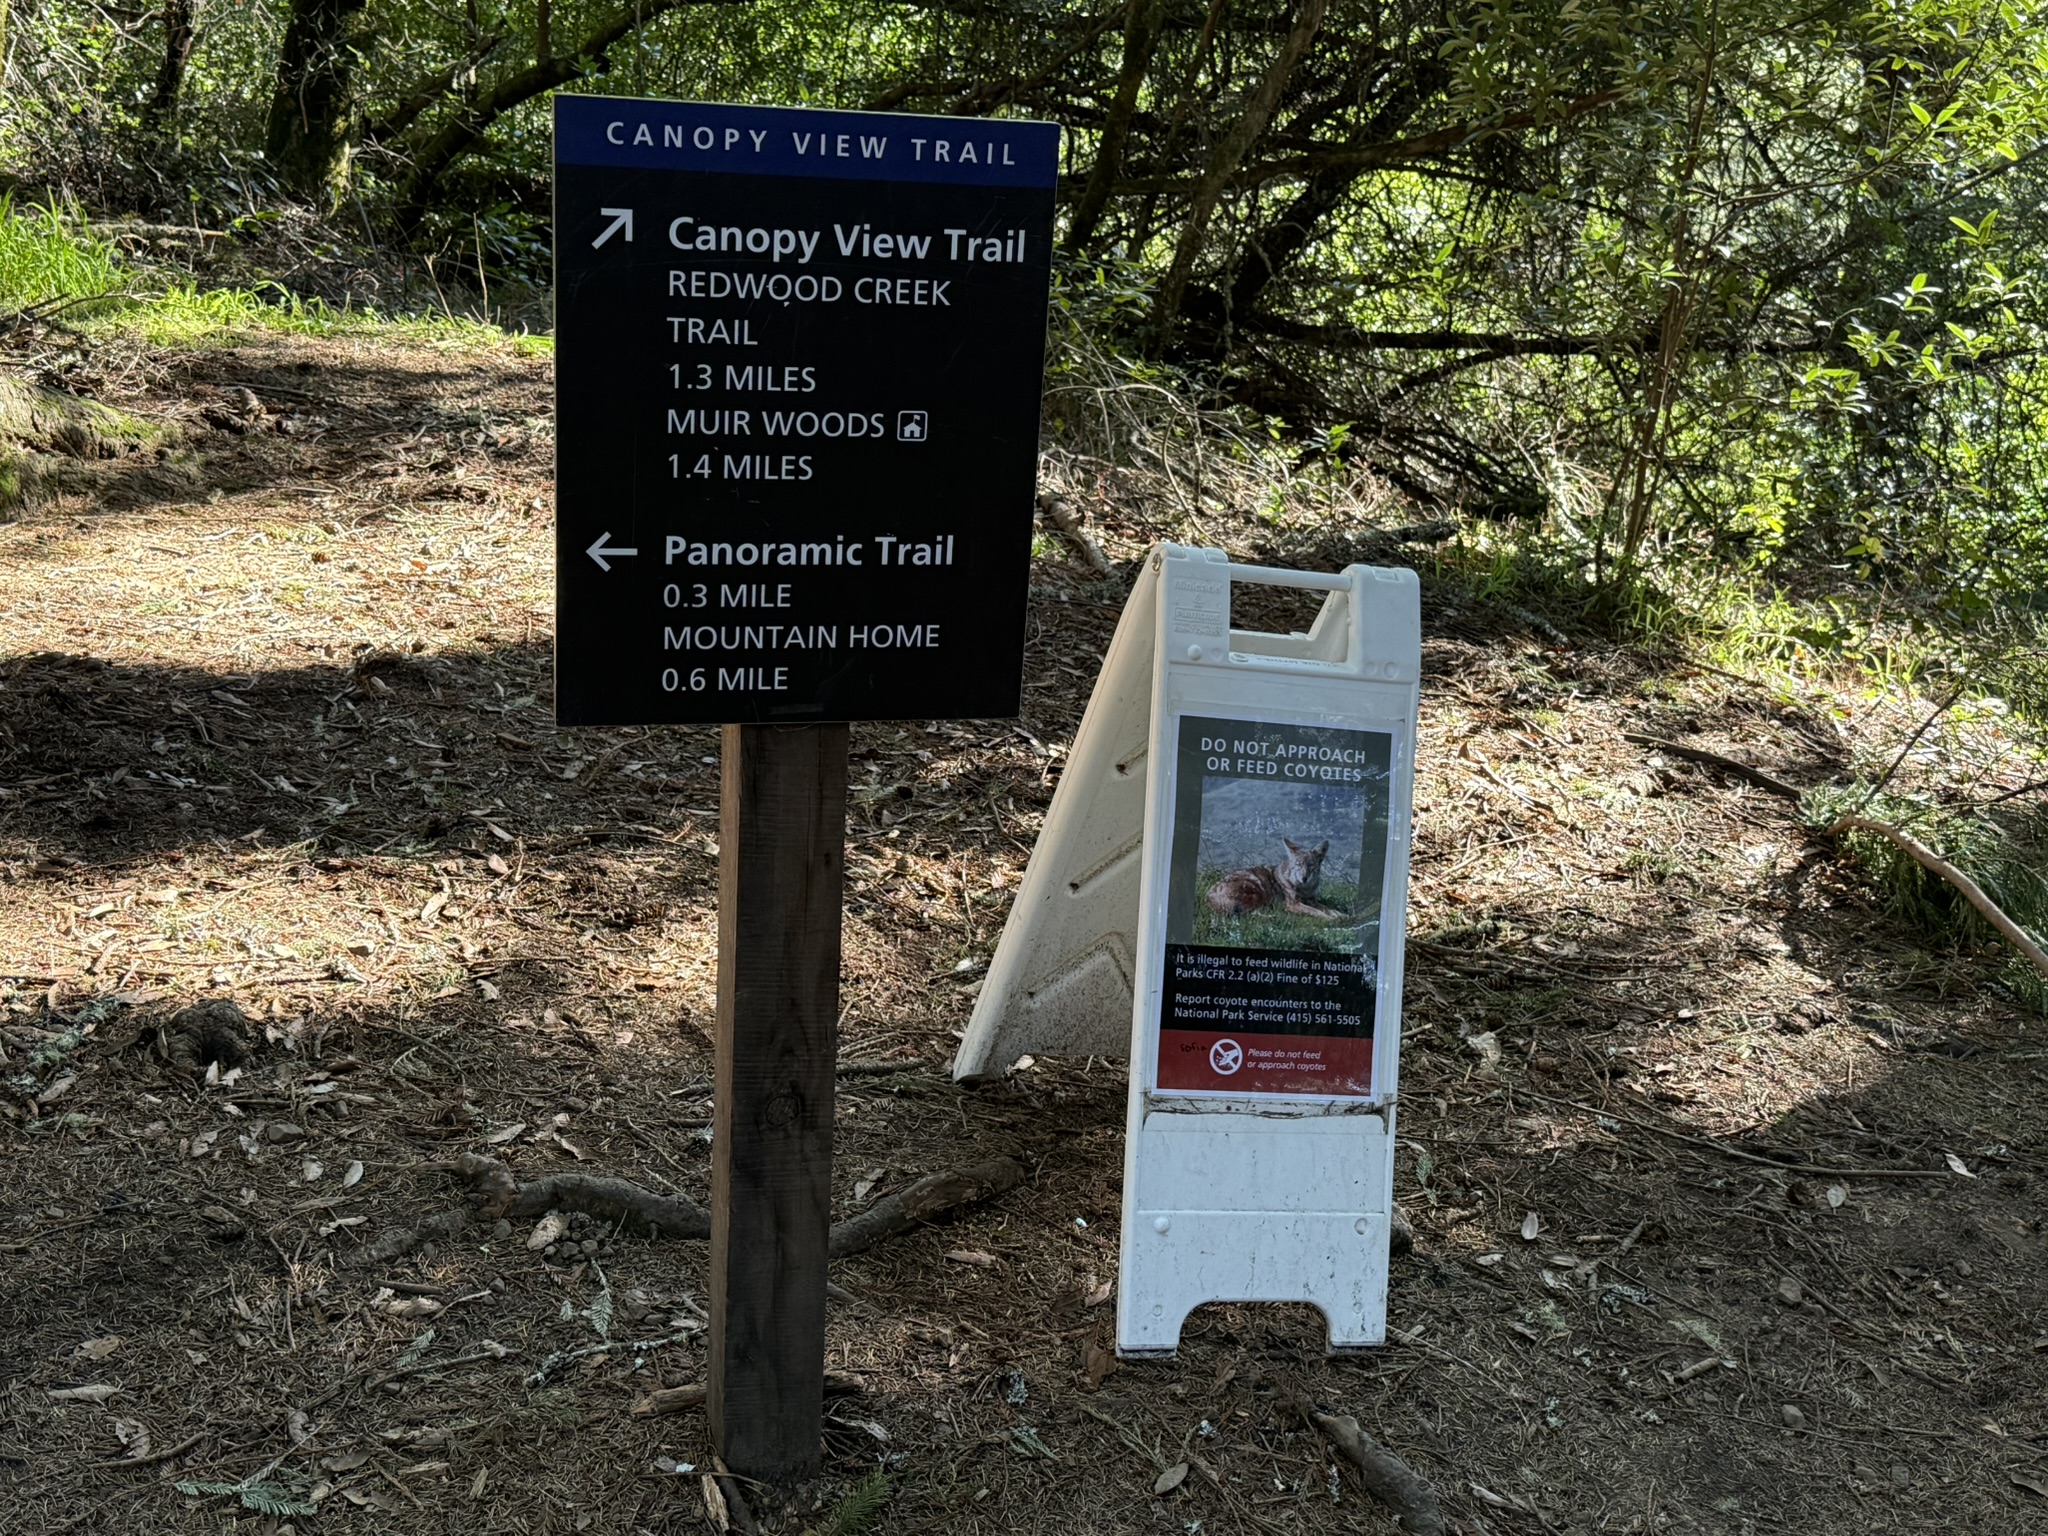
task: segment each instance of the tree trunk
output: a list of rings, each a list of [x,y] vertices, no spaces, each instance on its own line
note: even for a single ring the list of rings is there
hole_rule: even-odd
[[[1255,89],[1240,118],[1218,144],[1202,174],[1170,268],[1161,285],[1154,316],[1154,348],[1163,348],[1171,333],[1186,288],[1203,245],[1209,220],[1234,174],[1265,129],[1289,76],[1309,47],[1326,14],[1327,0],[1303,0],[1280,50]]]
[[[335,203],[345,182],[354,124],[354,67],[356,60],[356,24],[368,0],[293,0],[279,59],[276,90],[269,118],[266,148],[267,157],[290,189],[330,207]]]
[[[1142,85],[1162,32],[1166,11],[1165,0],[1129,0],[1119,84],[1105,121],[1096,159],[1080,201],[1071,220],[1066,244],[1068,251],[1078,253],[1088,245],[1122,171],[1126,144]]]
[[[152,128],[159,126],[175,109],[196,35],[195,0],[165,0],[163,15],[165,30],[164,51],[152,95],[143,108],[142,118],[145,125]]]

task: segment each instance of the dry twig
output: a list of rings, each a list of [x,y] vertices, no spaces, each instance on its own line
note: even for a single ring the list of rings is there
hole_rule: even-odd
[[[2044,976],[2048,978],[2048,953],[1995,903],[1973,879],[1910,834],[1893,825],[1852,813],[1839,818],[1826,829],[1826,835],[1837,838],[1847,831],[1860,830],[1886,837],[1923,867],[1949,883]]]

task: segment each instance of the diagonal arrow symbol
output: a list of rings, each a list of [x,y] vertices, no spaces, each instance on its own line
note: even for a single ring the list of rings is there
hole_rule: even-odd
[[[612,222],[603,229],[592,242],[592,249],[602,247],[615,234],[623,230],[624,242],[631,243],[634,239],[634,210],[630,208],[607,208],[600,208],[601,215],[612,217]]]
[[[585,551],[599,566],[601,570],[608,573],[612,568],[608,557],[627,557],[638,556],[638,548],[612,546],[607,543],[611,536],[607,529]]]

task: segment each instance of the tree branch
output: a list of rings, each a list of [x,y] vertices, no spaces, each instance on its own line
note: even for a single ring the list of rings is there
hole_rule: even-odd
[[[499,117],[539,95],[587,75],[616,42],[660,16],[691,5],[751,3],[747,0],[641,0],[600,19],[565,52],[534,64],[496,83],[434,131],[412,156],[413,168],[405,183],[398,213],[400,227],[416,228],[424,212],[429,192],[456,159],[469,151]]]
[[[1163,343],[1174,327],[1182,297],[1204,243],[1209,220],[1253,144],[1265,130],[1287,80],[1319,30],[1327,10],[1327,0],[1302,0],[1284,44],[1259,81],[1241,116],[1215,148],[1195,192],[1169,271],[1159,287],[1154,320],[1156,343]]]

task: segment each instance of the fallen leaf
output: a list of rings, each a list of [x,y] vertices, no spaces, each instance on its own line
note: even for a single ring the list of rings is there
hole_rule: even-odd
[[[1493,1267],[1503,1263],[1505,1256],[1502,1252],[1490,1252],[1475,1256],[1473,1262],[1482,1267]]]
[[[139,1420],[123,1417],[115,1420],[112,1427],[114,1435],[127,1452],[130,1459],[139,1461],[151,1455],[152,1441],[147,1427]]]
[[[121,1391],[118,1387],[108,1384],[94,1384],[80,1387],[47,1390],[47,1396],[54,1401],[79,1401],[102,1404]]]
[[[1785,1404],[1780,1409],[1781,1420],[1785,1427],[1792,1430],[1804,1429],[1806,1421],[1803,1411],[1795,1405]]]
[[[430,922],[438,915],[449,900],[448,893],[438,893],[427,901],[422,908],[419,919],[422,922]]]
[[[37,1105],[46,1106],[56,1101],[70,1091],[77,1083],[78,1077],[75,1073],[60,1077],[51,1082],[37,1097]]]
[[[1110,1299],[1114,1292],[1115,1281],[1104,1281],[1100,1286],[1088,1293],[1084,1304],[1090,1308],[1100,1305]]]
[[[499,1001],[501,996],[500,989],[492,982],[482,979],[477,979],[476,984],[479,994],[484,1001],[491,1002]]]
[[[485,1139],[489,1145],[504,1145],[514,1140],[527,1130],[527,1122],[520,1121],[494,1131]]]
[[[487,867],[495,874],[502,876],[510,874],[510,867],[500,855],[493,853],[487,857]]]
[[[1001,1261],[994,1256],[979,1250],[956,1249],[947,1251],[944,1256],[947,1260],[976,1267],[992,1269],[998,1266]]]
[[[2011,1477],[2012,1484],[2048,1499],[2048,1477],[2030,1472],[2012,1472]]]
[[[566,1215],[559,1211],[550,1211],[540,1219],[526,1240],[526,1248],[530,1251],[538,1251],[559,1240],[568,1231],[568,1220]]]
[[[1189,1464],[1185,1461],[1181,1461],[1168,1468],[1159,1475],[1153,1486],[1153,1494],[1164,1495],[1179,1487],[1185,1480],[1189,1471]]]
[[[200,1133],[191,1138],[190,1153],[195,1158],[203,1157],[213,1150],[214,1145],[220,1133],[217,1129]]]
[[[1804,1298],[1802,1286],[1798,1280],[1790,1276],[1781,1277],[1776,1289],[1776,1298],[1786,1306],[1796,1307],[1802,1304]]]
[[[324,1165],[315,1159],[307,1158],[302,1161],[301,1172],[304,1182],[311,1183],[317,1182],[324,1174],[325,1170]]]
[[[1103,1380],[1109,1375],[1120,1369],[1121,1363],[1112,1351],[1104,1347],[1099,1341],[1091,1339],[1087,1346],[1084,1367],[1084,1378],[1090,1392],[1099,1389]]]
[[[1947,1166],[1955,1173],[1963,1177],[1972,1178],[1976,1177],[1958,1155],[1952,1152],[1945,1152],[1944,1156]]]
[[[1848,1188],[1842,1184],[1835,1184],[1828,1187],[1826,1194],[1826,1199],[1830,1208],[1838,1209],[1846,1203],[1849,1197]]]
[[[557,1132],[551,1132],[549,1137],[551,1141],[578,1161],[587,1160],[587,1154],[578,1147],[567,1140]]]
[[[364,1174],[364,1164],[359,1161],[352,1161],[343,1174],[340,1181],[340,1188],[350,1188],[360,1182]]]
[[[1520,1235],[1525,1242],[1534,1242],[1542,1230],[1541,1220],[1537,1213],[1530,1211],[1525,1216],[1520,1228]]]
[[[118,1350],[123,1341],[120,1336],[107,1336],[86,1341],[78,1346],[76,1354],[92,1361],[100,1361],[106,1359]]]
[[[323,1459],[320,1464],[324,1470],[339,1473],[344,1473],[355,1470],[366,1464],[369,1459],[368,1452],[359,1448],[342,1452],[338,1452]]]

